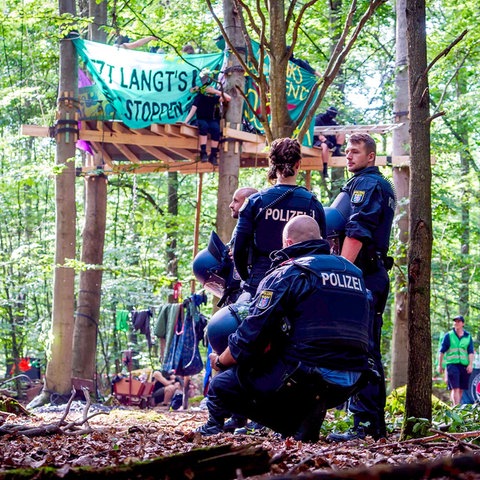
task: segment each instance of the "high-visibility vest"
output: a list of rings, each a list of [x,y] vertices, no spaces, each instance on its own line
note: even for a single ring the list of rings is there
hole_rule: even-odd
[[[449,332],[450,342],[450,347],[445,354],[445,364],[461,364],[467,366],[469,363],[468,353],[468,349],[470,342],[470,335],[466,332],[460,339],[457,335],[454,330]]]

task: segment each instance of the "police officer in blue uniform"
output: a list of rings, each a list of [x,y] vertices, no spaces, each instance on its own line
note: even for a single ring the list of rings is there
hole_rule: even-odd
[[[295,217],[286,224],[283,234],[283,249],[274,253],[273,268],[261,283],[248,315],[229,338],[226,350],[219,355],[213,353],[209,357],[213,369],[223,372],[215,376],[210,385],[207,402],[209,421],[197,430],[203,435],[222,433],[224,419],[232,412],[246,416],[286,436],[292,436],[301,441],[317,441],[326,409],[343,403],[358,387],[368,372],[369,298],[360,270],[341,256],[330,255],[329,243],[321,238],[318,223],[313,218],[304,215]]]
[[[344,211],[346,204],[350,203],[350,214],[345,227],[345,237],[340,254],[355,264],[362,270],[367,288],[371,291],[373,298],[373,315],[371,341],[371,353],[374,359],[376,369],[381,375],[380,381],[370,383],[357,394],[350,402],[350,410],[354,415],[354,429],[344,434],[331,433],[327,439],[334,441],[344,441],[356,438],[364,438],[367,433],[377,439],[386,436],[384,412],[386,399],[385,382],[380,349],[382,317],[389,291],[389,282],[388,271],[392,267],[393,259],[387,256],[396,200],[394,190],[390,182],[383,176],[375,165],[376,149],[375,141],[367,134],[360,133],[349,136],[346,151],[347,169],[354,174],[346,184],[332,206]]]
[[[322,235],[326,232],[324,211],[321,204],[313,193],[309,192],[306,188],[296,185],[297,177],[301,162],[301,147],[297,139],[281,138],[272,142],[269,154],[269,163],[268,180],[275,185],[250,196],[239,211],[239,220],[237,224],[233,253],[235,267],[241,278],[245,281],[244,290],[254,296],[260,282],[270,267],[271,261],[269,257],[270,253],[282,247],[282,232],[285,225],[292,217],[299,215],[308,215],[314,218],[318,224]]]

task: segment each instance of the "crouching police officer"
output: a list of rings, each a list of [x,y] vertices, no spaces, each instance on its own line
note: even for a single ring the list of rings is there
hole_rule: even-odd
[[[273,253],[273,267],[261,283],[246,318],[228,340],[228,347],[219,355],[213,353],[209,357],[213,369],[223,372],[214,377],[209,388],[207,403],[210,419],[197,430],[203,435],[213,435],[223,431],[224,420],[232,412],[243,415],[282,434],[304,441],[317,441],[326,410],[342,403],[362,384],[369,370],[368,354],[369,298],[360,270],[343,257],[331,255],[328,242],[321,239],[318,223],[311,217],[305,215],[295,217],[286,223],[283,233],[283,249]]]

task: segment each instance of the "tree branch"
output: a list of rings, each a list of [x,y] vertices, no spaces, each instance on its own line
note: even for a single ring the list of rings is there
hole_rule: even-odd
[[[469,32],[466,28],[454,41],[437,55],[428,65],[426,69],[422,75],[427,76],[430,70],[441,57],[446,56],[447,56],[454,46],[458,44],[466,35]]]

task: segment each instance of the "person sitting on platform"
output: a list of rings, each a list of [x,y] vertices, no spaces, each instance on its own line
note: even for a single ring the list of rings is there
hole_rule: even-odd
[[[314,146],[317,146],[321,148],[322,152],[323,174],[324,178],[328,178],[328,162],[331,150],[333,152],[333,156],[342,156],[341,147],[345,141],[345,134],[339,134],[335,135],[324,135],[314,136]],[[339,111],[334,107],[332,106],[327,109],[325,113],[318,114],[315,118],[315,126],[337,126],[338,124],[335,119]]]
[[[320,229],[314,218],[300,214],[288,221],[283,231],[283,249],[272,254],[272,269],[260,284],[247,316],[232,335],[228,336],[228,346],[220,355],[213,353],[209,355],[211,367],[220,373],[212,379],[207,396],[208,422],[197,430],[201,435],[211,435],[223,432],[225,418],[232,413],[245,416],[282,434],[303,441],[317,441],[327,408],[340,405],[361,386],[370,371],[368,353],[370,315],[369,310],[370,297],[364,283],[361,270],[342,257],[331,255],[329,243],[321,238]]]
[[[118,35],[115,41],[115,46],[119,48],[130,49],[135,49],[140,47],[154,40],[158,40],[157,36],[148,36],[135,41],[131,42],[129,37],[122,35]]]
[[[230,95],[213,87],[211,84],[213,80],[209,71],[205,70],[200,73],[200,78],[202,82],[202,87],[194,87],[190,90],[197,93],[190,110],[184,122],[188,124],[195,114],[199,131],[200,157],[200,162],[210,162],[213,166],[218,166],[218,146],[221,134],[220,127],[220,121],[221,115],[220,110],[221,102],[232,100]],[[211,148],[210,155],[207,154],[207,137],[210,133],[211,141]]]

